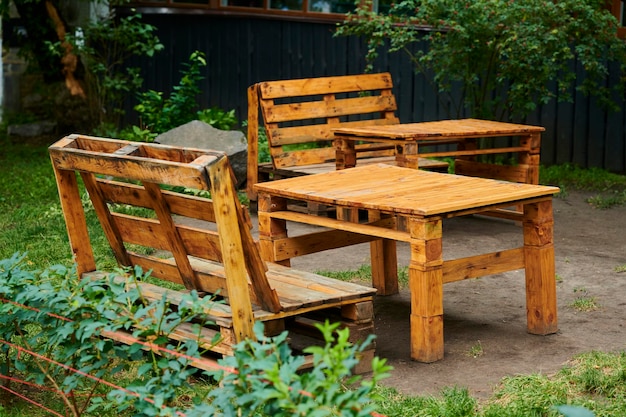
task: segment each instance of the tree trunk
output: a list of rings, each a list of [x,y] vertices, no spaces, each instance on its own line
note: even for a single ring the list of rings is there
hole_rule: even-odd
[[[50,0],[46,0],[45,4],[47,12],[55,27],[58,38],[65,52],[61,60],[62,68],[62,72],[65,78],[65,83],[72,96],[76,96],[85,97],[84,90],[74,74],[76,70],[78,62],[78,58],[72,51],[72,45],[65,40],[66,34],[66,30],[64,22],[61,19],[56,8]]]

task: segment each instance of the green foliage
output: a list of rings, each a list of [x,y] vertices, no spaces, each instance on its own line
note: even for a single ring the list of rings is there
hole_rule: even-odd
[[[374,410],[370,395],[374,386],[390,369],[382,359],[373,359],[373,375],[367,380],[351,375],[351,370],[358,362],[357,355],[371,342],[371,337],[358,347],[348,342],[349,329],[338,329],[338,324],[326,324],[317,328],[323,333],[326,344],[322,347],[309,347],[305,351],[313,355],[314,368],[301,374],[297,371],[303,364],[305,359],[293,355],[286,342],[287,333],[274,338],[264,337],[262,325],[257,323],[254,328],[258,342],[247,340],[238,345],[234,356],[225,358],[221,364],[238,369],[238,374],[220,372],[216,375],[220,386],[209,393],[210,405],[203,409],[204,415],[260,416],[368,416]]]
[[[183,413],[188,416],[224,415],[311,416],[368,416],[373,410],[371,391],[390,368],[378,357],[373,360],[373,375],[366,380],[360,376],[352,376],[351,371],[358,362],[358,356],[370,344],[372,336],[361,345],[348,343],[349,330],[327,323],[318,327],[325,339],[325,345],[305,349],[313,358],[313,369],[302,374],[299,370],[305,358],[293,354],[287,343],[287,332],[271,339],[263,335],[263,324],[257,323],[255,330],[258,341],[246,340],[236,346],[234,356],[221,360],[222,369],[235,369],[235,372],[216,371],[209,374],[220,384],[207,392],[191,385],[198,371],[190,366],[191,359],[200,357],[199,339],[202,326],[209,324],[204,313],[214,301],[209,297],[201,297],[194,291],[184,294],[178,308],[172,308],[164,297],[156,302],[146,302],[137,283],[148,278],[139,268],[129,272],[124,280],[114,278],[127,272],[118,270],[110,276],[99,280],[77,278],[74,270],[58,265],[42,271],[29,271],[23,268],[25,255],[15,254],[12,258],[0,260],[0,296],[4,300],[0,305],[0,373],[54,387],[62,402],[54,401],[68,415],[81,416],[88,410],[92,413],[132,411],[133,415],[168,416]],[[145,353],[140,344],[120,345],[107,338],[108,333],[121,330],[131,331],[133,337],[166,348],[159,356],[152,350]],[[196,337],[174,345],[167,336],[181,324],[193,321]],[[98,381],[83,376],[89,374],[97,378],[120,380],[122,370],[129,381],[125,387],[111,390]],[[183,407],[179,400],[182,390],[189,400]],[[35,353],[21,352],[17,349],[25,349]],[[183,356],[168,352],[181,352]]]
[[[131,361],[146,361],[140,367],[135,381],[129,385],[150,386],[144,382],[150,378],[167,379],[167,385],[150,394],[161,404],[167,405],[176,398],[176,389],[182,387],[191,372],[186,361],[176,357],[158,356],[151,351],[145,357],[140,345],[120,345],[100,336],[123,329],[132,331],[133,336],[172,350],[179,350],[189,354],[197,353],[197,343],[192,339],[176,346],[170,345],[166,336],[182,323],[202,318],[202,313],[213,301],[209,298],[200,298],[195,291],[185,295],[179,308],[173,310],[164,298],[155,303],[146,303],[138,286],[132,283],[147,278],[140,269],[135,269],[126,280],[117,281],[111,276],[103,280],[78,279],[73,271],[61,266],[54,266],[41,272],[22,269],[25,256],[16,254],[11,258],[0,261],[0,293],[3,299],[13,301],[25,307],[4,301],[0,306],[1,371],[3,375],[14,375],[40,385],[45,383],[55,388],[66,412],[79,417],[89,408],[107,405],[101,401],[102,387],[100,381],[84,378],[80,374],[90,374],[97,378],[108,378],[127,368]],[[19,347],[35,353],[16,352]]]
[[[122,137],[129,140],[152,141],[157,135],[196,119],[203,121],[219,129],[230,130],[237,122],[234,110],[224,111],[216,107],[199,110],[196,98],[201,91],[199,85],[202,79],[201,68],[207,65],[204,53],[195,50],[191,55],[188,63],[184,63],[185,68],[181,71],[182,75],[179,85],[175,86],[169,97],[165,98],[163,93],[152,90],[141,93],[138,97],[139,103],[135,107],[140,119],[140,127],[135,126],[122,132]]]
[[[130,57],[150,57],[163,48],[155,34],[156,27],[142,22],[139,14],[117,18],[111,10],[107,16],[86,23],[77,34],[68,34],[67,39],[73,46],[74,50],[79,56],[86,70],[85,78],[90,112],[98,125],[109,124],[118,126],[120,118],[123,113],[123,103],[126,98],[138,91],[144,81],[139,73],[139,68],[127,66],[127,62]],[[60,50],[62,47],[59,42],[56,49]]]
[[[596,208],[603,209],[607,209],[616,206],[626,204],[626,176],[612,173],[603,169],[595,168],[583,169],[572,164],[564,164],[547,167],[542,167],[540,173],[540,183],[558,185],[561,189],[560,194],[567,194],[567,189],[572,188],[583,190],[592,190],[600,193],[588,198],[586,201]]]
[[[271,161],[271,159],[267,135],[264,126],[259,126],[258,131],[258,163],[266,163]],[[247,120],[242,121],[242,127],[247,128],[248,124]]]
[[[228,130],[237,124],[237,120],[235,114],[235,110],[225,111],[221,109],[216,107],[211,107],[213,108],[200,110],[197,114],[198,120],[202,121],[218,129],[223,130]]]
[[[162,133],[172,128],[186,123],[194,119],[194,111],[197,106],[196,97],[201,91],[198,84],[203,78],[201,74],[201,68],[207,64],[203,53],[196,51],[190,55],[189,63],[183,63],[186,69],[182,71],[182,76],[179,85],[175,86],[169,98],[164,98],[162,92],[150,90],[139,95],[140,104],[136,105],[135,109],[139,114],[142,127],[156,133]]]
[[[626,398],[626,352],[614,354],[603,352],[594,351],[579,355],[571,361],[560,373],[580,390],[591,395],[599,395],[614,399],[620,400]]]
[[[540,171],[540,183],[569,187],[581,190],[591,190],[600,191],[612,189],[622,189],[626,188],[626,176],[615,174],[599,168],[592,168],[584,169],[572,164],[563,164],[561,165],[555,165],[547,167],[542,167]]]
[[[370,68],[383,47],[388,47],[390,51],[406,50],[417,72],[433,75],[434,88],[441,94],[447,96],[451,104],[450,117],[459,117],[465,114],[480,118],[503,120],[507,118],[523,117],[536,109],[538,103],[546,103],[553,99],[571,100],[573,85],[581,92],[594,94],[602,104],[610,105],[612,90],[605,85],[610,65],[615,62],[623,70],[626,65],[626,45],[616,37],[617,21],[605,8],[602,0],[565,0],[557,1],[533,0],[520,1],[498,0],[403,0],[392,5],[388,14],[379,14],[370,11],[371,1],[359,2],[356,12],[348,14],[346,21],[338,26],[338,35],[363,35],[368,43],[367,57]],[[586,74],[583,80],[576,80],[575,71],[577,65],[583,68]],[[411,49],[415,43],[425,49]],[[615,91],[624,91],[620,82]],[[549,87],[556,84],[556,93]],[[428,27],[427,32],[418,29]]]

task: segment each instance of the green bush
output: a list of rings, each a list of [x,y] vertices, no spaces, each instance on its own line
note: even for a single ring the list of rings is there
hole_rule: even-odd
[[[12,258],[0,260],[0,357],[0,373],[40,385],[53,386],[56,392],[43,400],[44,404],[68,415],[129,413],[133,415],[169,416],[183,413],[188,416],[222,415],[227,416],[261,415],[274,416],[367,416],[373,409],[371,393],[377,381],[384,377],[389,368],[383,360],[373,359],[373,376],[367,380],[350,374],[359,353],[367,347],[369,340],[358,346],[348,342],[349,331],[328,323],[319,327],[327,341],[324,346],[306,349],[313,357],[314,367],[305,373],[299,371],[304,361],[303,357],[294,355],[287,344],[287,333],[271,338],[263,337],[263,326],[258,322],[255,328],[258,341],[246,340],[236,346],[234,356],[219,361],[222,370],[202,374],[190,365],[191,359],[201,357],[201,349],[194,338],[176,344],[167,337],[180,324],[192,321],[199,337],[201,326],[208,324],[204,312],[215,302],[209,297],[200,297],[194,290],[184,296],[178,308],[172,308],[165,298],[151,303],[145,301],[137,282],[149,278],[139,269],[115,272],[116,276],[125,275],[127,280],[117,280],[112,276],[97,280],[77,278],[74,270],[57,265],[40,272],[23,269],[25,255],[15,254]],[[168,350],[159,356],[152,349],[144,353],[142,344],[120,345],[107,338],[107,332],[130,331],[137,340],[150,342]],[[207,389],[198,389],[198,378],[218,381]],[[101,380],[120,386],[112,389]],[[86,378],[86,373],[102,380]],[[234,368],[237,372],[223,372]]]
[[[185,68],[181,71],[182,75],[179,85],[173,87],[173,90],[168,98],[164,98],[164,93],[152,90],[142,93],[138,96],[139,103],[133,108],[138,112],[140,124],[126,129],[122,133],[122,137],[129,140],[152,141],[157,135],[196,119],[203,121],[216,128],[224,130],[229,130],[238,123],[233,110],[225,111],[215,107],[207,109],[198,109],[198,104],[196,98],[201,91],[199,85],[202,79],[201,68],[207,65],[204,54],[196,50],[191,55],[188,63],[184,63]]]
[[[433,81],[435,90],[450,101],[449,117],[458,117],[468,114],[474,117],[501,120],[526,116],[535,109],[539,103],[546,103],[553,99],[571,100],[574,86],[582,92],[595,95],[603,105],[612,105],[611,95],[613,91],[623,91],[623,79],[615,83],[614,90],[606,86],[610,65],[616,64],[623,71],[626,66],[626,44],[617,37],[617,20],[604,8],[605,0],[562,0],[556,1],[534,0],[517,1],[501,0],[404,0],[393,4],[388,14],[380,14],[370,11],[371,1],[357,2],[358,7],[338,28],[337,35],[362,35],[368,42],[367,58],[371,65],[384,46],[391,51],[405,50],[414,64],[416,71],[424,74]],[[585,71],[584,80],[576,79],[576,65]],[[425,49],[411,49],[413,44],[418,44]],[[556,85],[556,91],[550,88],[551,83]]]

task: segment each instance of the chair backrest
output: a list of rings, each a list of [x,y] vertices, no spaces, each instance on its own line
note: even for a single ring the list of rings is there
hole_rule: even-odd
[[[397,106],[392,90],[393,85],[390,73],[379,73],[261,82],[248,87],[248,188],[258,181],[258,150],[259,108],[268,141],[272,164],[275,169],[289,167],[323,163],[335,160],[335,153],[332,147],[333,128],[378,124],[383,125],[400,123],[395,114]],[[380,151],[372,151],[360,156],[383,156]],[[393,149],[386,149],[384,156],[393,155]]]
[[[277,295],[268,283],[265,264],[251,235],[251,222],[238,201],[231,167],[225,154],[215,151],[174,147],[76,135],[70,135],[49,147],[71,245],[80,274],[97,270],[78,186],[77,172],[83,181],[101,225],[119,264],[125,266],[139,265],[145,270],[152,270],[152,276],[183,284],[187,288],[228,297],[229,304],[233,310],[233,319],[242,321],[234,326],[252,335],[253,317],[251,303],[259,304],[264,310],[276,312],[281,308]],[[201,196],[209,192],[211,197]]]

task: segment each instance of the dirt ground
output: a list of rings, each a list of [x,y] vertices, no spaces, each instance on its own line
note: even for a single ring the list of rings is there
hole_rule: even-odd
[[[410,297],[408,288],[403,288],[398,295],[377,297],[375,301],[375,331],[377,335],[377,355],[386,359],[395,368],[384,384],[410,395],[438,394],[444,387],[467,387],[476,398],[488,398],[503,377],[531,373],[551,374],[559,369],[576,354],[593,350],[614,351],[626,349],[626,272],[617,272],[616,267],[626,265],[626,206],[602,210],[594,208],[584,201],[594,193],[571,192],[565,197],[554,198],[555,236],[559,332],[545,337],[526,333],[524,272],[518,271],[447,284],[444,289],[444,324],[445,356],[443,360],[432,364],[417,363],[410,359],[409,334]],[[444,221],[444,258],[456,258],[473,254],[521,246],[521,227],[508,221],[475,216]],[[354,269],[369,262],[369,246],[365,244],[293,259],[291,266],[309,271]],[[570,305],[580,296],[593,297],[600,308],[594,311],[580,312]],[[398,245],[398,260],[401,267],[408,264],[408,246]],[[483,353],[475,358],[470,353],[478,345]],[[290,234],[298,234],[298,227],[290,226]]]

